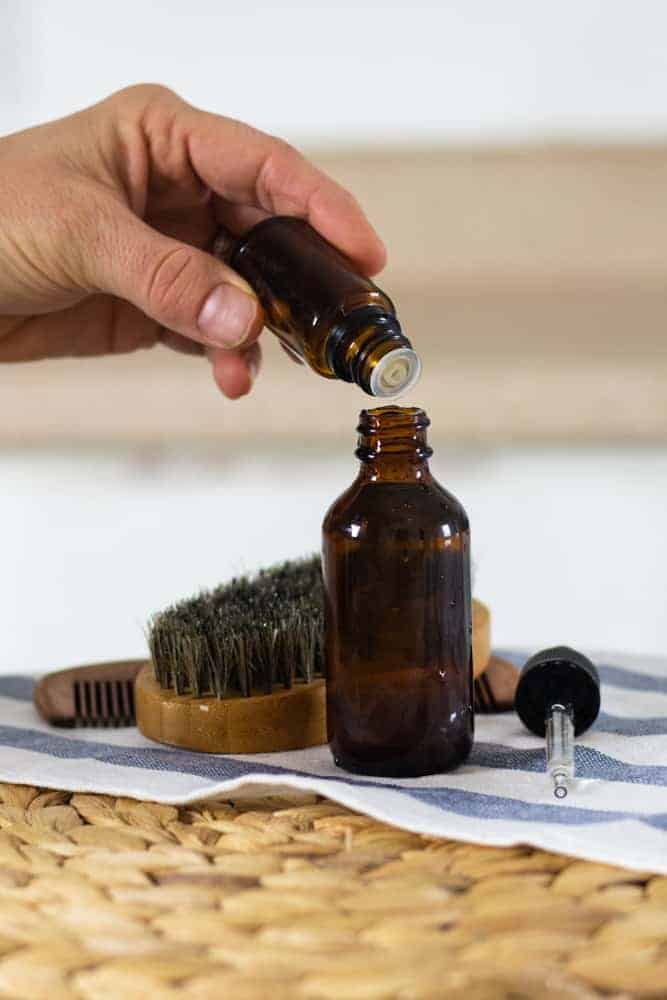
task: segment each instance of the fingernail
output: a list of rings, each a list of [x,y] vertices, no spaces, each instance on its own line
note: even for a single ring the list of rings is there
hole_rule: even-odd
[[[257,301],[234,285],[227,283],[215,287],[205,301],[198,318],[198,327],[203,334],[223,347],[230,348],[237,347],[245,341],[251,331],[257,315]]]

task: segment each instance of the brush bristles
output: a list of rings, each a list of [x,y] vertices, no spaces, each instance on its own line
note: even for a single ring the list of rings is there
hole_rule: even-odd
[[[157,613],[148,624],[148,641],[157,681],[164,688],[174,689],[177,693],[224,698],[233,691],[246,695],[272,691],[275,685],[290,688],[296,680],[311,681],[323,673],[323,591],[319,556],[297,561],[291,561],[261,572],[252,578],[241,577]]]

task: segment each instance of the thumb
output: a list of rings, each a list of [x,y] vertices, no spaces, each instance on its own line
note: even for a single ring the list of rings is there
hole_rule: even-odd
[[[163,327],[210,346],[232,348],[252,343],[261,331],[263,323],[262,309],[251,287],[233,270],[206,252],[166,236],[153,229],[128,210],[116,222],[115,243],[110,252],[95,257],[92,279],[99,289],[131,302]]]

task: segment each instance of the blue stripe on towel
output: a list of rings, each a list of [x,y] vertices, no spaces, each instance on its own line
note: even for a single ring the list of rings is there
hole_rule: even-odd
[[[663,677],[655,675],[637,672],[622,668],[603,664],[598,667],[602,684],[635,691],[667,694],[667,676]]]
[[[607,811],[572,807],[566,808],[557,804],[537,804],[514,799],[457,789],[417,789],[411,788],[406,791],[413,798],[446,811],[451,811],[467,817],[495,820],[513,820],[546,824],[579,825],[620,821],[631,819],[661,830],[667,830],[667,813],[640,814],[617,811]]]
[[[136,748],[113,745],[104,742],[66,737],[55,731],[43,733],[38,730],[9,726],[0,726],[0,745],[27,750],[67,759],[94,759],[104,763],[150,770],[182,772],[213,780],[223,780],[228,776],[221,773],[230,759],[222,755],[209,755],[179,750],[166,750],[158,746]],[[661,787],[667,786],[667,766],[630,764],[616,759],[581,743],[575,748],[577,776]],[[474,746],[467,765],[487,769],[502,769],[536,773],[545,772],[544,748],[519,749],[496,743],[478,742]],[[265,768],[264,764],[243,763],[244,769]],[[277,767],[276,772],[285,772],[285,768]],[[356,780],[346,775],[346,780]]]
[[[550,804],[534,804],[519,799],[449,788],[429,788],[383,783],[346,774],[321,775],[259,762],[239,761],[230,757],[155,748],[133,748],[113,746],[95,741],[70,739],[58,735],[0,725],[0,745],[48,755],[55,758],[73,760],[89,759],[115,766],[193,775],[215,783],[255,775],[295,775],[303,778],[331,782],[341,781],[361,787],[371,787],[408,795],[423,802],[460,815],[480,818],[577,825],[632,819],[663,829],[666,819],[663,813],[642,815],[620,811],[608,811]]]
[[[648,825],[660,830],[667,831],[667,813],[663,813],[661,814],[652,814],[649,816],[645,817],[643,821]]]
[[[646,736],[667,735],[667,717],[635,718],[616,716],[601,711],[594,725],[595,731],[631,737],[640,736]]]
[[[640,765],[623,762],[586,745],[579,744],[575,748],[576,774],[578,778],[594,778],[600,780],[625,782],[655,786],[667,786],[667,766],[659,765]],[[496,743],[478,742],[474,746],[467,764],[490,769],[505,769],[526,772],[545,772],[545,752],[544,748],[519,749]]]
[[[0,696],[22,701],[31,701],[34,687],[34,678],[22,675],[0,675]]]
[[[482,819],[497,820],[512,820],[552,824],[580,825],[633,819],[644,822],[653,819],[652,815],[642,816],[620,811],[609,811],[562,806],[556,803],[550,804],[536,804],[517,799],[465,790],[445,788],[438,789],[428,788],[420,789],[410,788],[407,793],[413,798],[446,811],[451,811],[464,816]]]

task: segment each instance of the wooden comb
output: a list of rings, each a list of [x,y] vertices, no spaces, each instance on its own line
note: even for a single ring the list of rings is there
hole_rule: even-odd
[[[33,695],[34,704],[44,720],[54,726],[71,728],[86,727],[110,728],[136,725],[136,715],[134,693],[134,683],[139,670],[148,662],[144,659],[113,661],[71,668],[46,675],[37,683]]]

